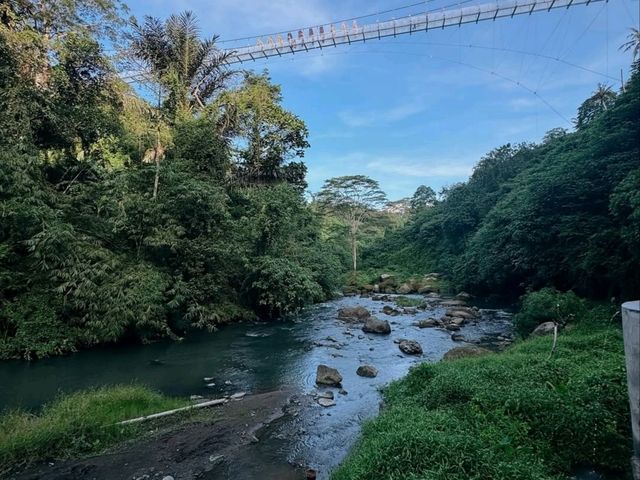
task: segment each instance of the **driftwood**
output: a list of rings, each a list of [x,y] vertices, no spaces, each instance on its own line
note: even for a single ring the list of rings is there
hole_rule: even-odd
[[[230,400],[226,398],[222,398],[199,403],[188,406],[166,411],[135,418],[122,421],[116,423],[116,425],[124,425],[143,422],[144,421],[163,417],[175,414],[176,413],[184,411],[188,411],[194,409],[203,408],[211,406],[221,405],[226,403]]]

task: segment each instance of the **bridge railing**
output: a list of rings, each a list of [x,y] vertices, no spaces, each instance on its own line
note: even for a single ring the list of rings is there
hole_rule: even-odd
[[[484,4],[458,9],[426,12],[372,24],[358,25],[354,20],[349,26],[346,22],[302,28],[295,31],[264,37],[256,37],[256,44],[226,50],[232,54],[226,63],[232,64],[320,49],[359,42],[421,32],[479,22],[549,11],[553,9],[566,8],[579,5],[586,5],[607,0],[509,0],[504,2]]]

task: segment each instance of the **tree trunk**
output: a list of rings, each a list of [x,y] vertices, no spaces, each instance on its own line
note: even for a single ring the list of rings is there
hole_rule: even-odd
[[[353,272],[356,273],[357,269],[357,238],[355,229],[352,226],[351,236],[352,256],[352,260]]]
[[[156,167],[154,181],[153,193],[152,198],[155,200],[157,196],[159,184],[160,168],[160,130],[159,125],[157,126],[156,143],[154,155],[155,163]]]

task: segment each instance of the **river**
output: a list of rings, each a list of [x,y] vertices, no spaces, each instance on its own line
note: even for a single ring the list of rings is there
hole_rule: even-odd
[[[33,362],[10,361],[0,363],[0,409],[17,407],[36,409],[62,392],[70,392],[94,386],[133,383],[142,383],[169,395],[183,396],[198,395],[217,397],[238,392],[258,393],[283,388],[305,395],[317,392],[315,377],[317,365],[325,364],[338,369],[343,377],[343,387],[349,393],[341,396],[334,388],[336,406],[325,408],[313,403],[298,414],[270,431],[273,441],[260,443],[293,463],[299,463],[319,470],[321,479],[343,459],[356,438],[363,421],[377,414],[380,400],[379,387],[405,375],[411,366],[423,362],[437,361],[450,349],[462,343],[452,341],[450,331],[432,328],[421,329],[413,325],[417,320],[443,316],[446,308],[435,306],[414,314],[386,315],[381,311],[384,305],[394,305],[392,301],[378,301],[365,297],[345,297],[338,300],[317,305],[285,321],[267,324],[254,323],[230,325],[214,333],[191,334],[182,342],[161,342],[148,345],[125,345],[92,349],[64,357],[46,359]],[[479,322],[463,326],[460,332],[466,340],[479,340],[486,343],[511,330],[510,314],[500,310],[485,309]],[[338,308],[362,305],[379,318],[389,320],[393,332],[389,335],[364,334],[358,324],[347,324],[337,319]],[[402,354],[394,341],[403,338],[417,340],[425,351],[420,357]],[[374,379],[356,376],[357,367],[364,364],[375,366],[380,373]]]

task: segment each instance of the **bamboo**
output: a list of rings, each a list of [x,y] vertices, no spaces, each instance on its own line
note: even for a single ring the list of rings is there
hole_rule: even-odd
[[[202,408],[212,406],[219,405],[227,403],[230,400],[226,398],[221,398],[200,403],[188,406],[166,411],[135,418],[117,422],[117,425],[125,425],[129,424],[138,423],[148,420],[165,417],[179,412]]]

